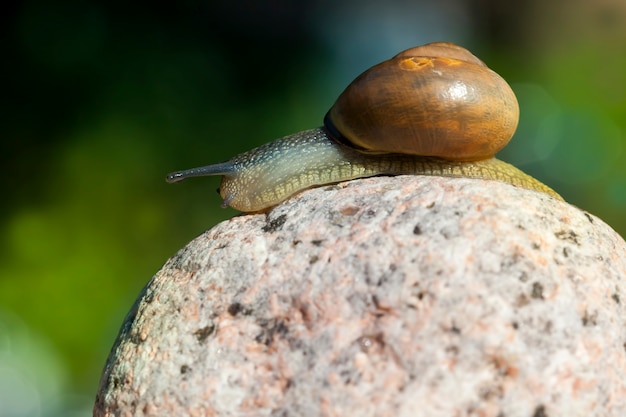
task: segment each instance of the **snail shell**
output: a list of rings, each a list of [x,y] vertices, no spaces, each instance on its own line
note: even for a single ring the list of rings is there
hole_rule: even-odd
[[[386,174],[392,175],[407,174],[465,177],[497,180],[546,193],[556,198],[562,198],[550,188],[511,165],[494,158],[495,153],[504,147],[514,134],[518,122],[519,108],[514,93],[506,82],[466,49],[453,44],[440,42],[409,49],[367,70],[353,81],[340,96],[324,118],[325,126],[287,136],[241,154],[226,162],[169,174],[166,181],[175,182],[194,176],[223,175],[220,191],[224,207],[229,205],[242,211],[259,211],[275,205],[296,193],[312,186],[339,182],[351,179]]]
[[[326,126],[334,135],[341,136],[355,148],[370,152],[407,154],[439,157],[449,160],[474,161],[492,157],[510,141],[517,127],[519,116],[519,108],[515,95],[505,80],[465,49],[449,43],[437,43],[409,49],[369,69],[354,80],[339,97],[325,119]]]

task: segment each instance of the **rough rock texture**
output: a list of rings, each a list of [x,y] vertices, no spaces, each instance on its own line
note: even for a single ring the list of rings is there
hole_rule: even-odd
[[[343,416],[618,417],[626,417],[626,243],[610,227],[592,215],[542,194],[499,183],[478,180],[404,176],[365,179],[307,191],[265,214],[242,215],[220,224],[195,239],[171,258],[146,286],[126,320],[104,370],[94,410],[95,416]]]

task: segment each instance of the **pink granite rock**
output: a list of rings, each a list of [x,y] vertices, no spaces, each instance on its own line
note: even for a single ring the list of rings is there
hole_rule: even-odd
[[[211,228],[173,256],[146,286],[126,320],[104,370],[94,409],[94,416],[342,416],[619,417],[626,416],[626,243],[610,227],[589,213],[542,194],[495,182],[464,179],[401,176],[365,179],[309,190],[264,214],[241,215]]]

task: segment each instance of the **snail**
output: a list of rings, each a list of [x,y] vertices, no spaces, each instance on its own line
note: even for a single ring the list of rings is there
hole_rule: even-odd
[[[223,199],[223,207],[230,206],[244,212],[260,211],[278,204],[298,192],[311,187],[370,176],[412,174],[476,178],[501,181],[545,193],[558,199],[562,199],[555,191],[511,165],[495,158],[495,154],[507,144],[517,128],[519,113],[517,99],[507,82],[467,50],[452,43],[437,42],[408,49],[362,73],[348,86],[325,116],[324,126],[286,136],[234,157],[229,161],[169,174],[166,179],[170,183],[197,176],[223,175],[219,191]]]

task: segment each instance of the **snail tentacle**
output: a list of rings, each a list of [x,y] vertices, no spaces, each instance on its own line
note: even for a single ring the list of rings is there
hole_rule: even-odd
[[[231,162],[224,162],[222,163],[214,164],[170,173],[166,177],[166,182],[171,183],[179,182],[192,177],[222,175],[228,175],[235,172],[236,168]]]

